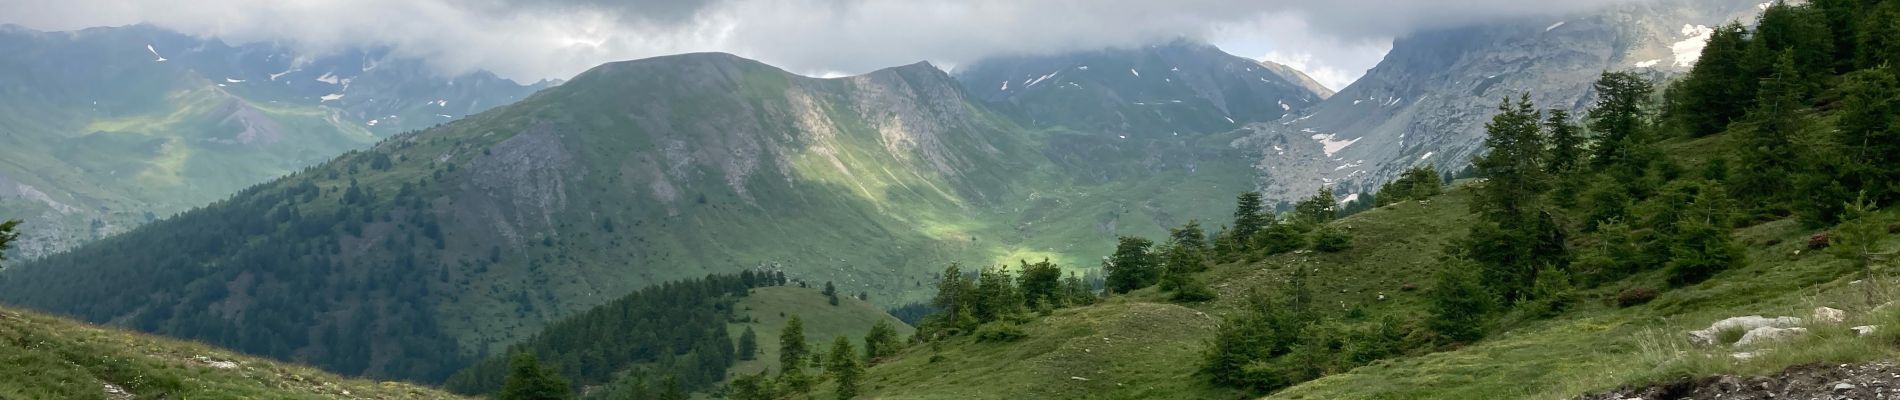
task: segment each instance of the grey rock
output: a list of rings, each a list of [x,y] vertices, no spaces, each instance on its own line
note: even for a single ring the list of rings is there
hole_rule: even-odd
[[[1801,324],[1801,319],[1793,317],[1784,317],[1768,318],[1757,315],[1734,317],[1715,322],[1705,329],[1687,332],[1691,343],[1699,345],[1713,345],[1717,336],[1722,330],[1739,329],[1745,331],[1751,331],[1763,327],[1792,327]]]

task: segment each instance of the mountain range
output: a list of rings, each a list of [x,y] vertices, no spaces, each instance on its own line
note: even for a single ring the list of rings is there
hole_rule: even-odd
[[[142,40],[141,29],[45,33],[8,30],[29,48],[93,48],[112,57],[93,76],[0,83],[23,106],[1,123],[46,128],[13,132],[85,132],[71,135],[15,135],[34,155],[0,173],[15,189],[0,196],[52,228],[89,218],[102,222],[81,231],[27,232],[47,244],[102,238],[67,252],[29,251],[38,258],[0,273],[0,301],[305,363],[346,374],[434,382],[559,320],[651,284],[743,269],[775,271],[891,305],[922,301],[946,264],[994,265],[1049,258],[1071,273],[1094,273],[1119,236],[1161,237],[1188,221],[1227,221],[1235,193],[1259,190],[1277,202],[1298,200],[1326,186],[1344,194],[1367,192],[1414,164],[1460,167],[1475,153],[1496,98],[1534,90],[1540,103],[1581,110],[1597,73],[1636,67],[1667,76],[1694,62],[1687,47],[1710,26],[1749,12],[1752,5],[1685,0],[1627,7],[1552,21],[1522,20],[1427,32],[1400,38],[1384,62],[1337,95],[1285,66],[1245,59],[1190,40],[1067,54],[999,57],[947,72],[925,62],[835,79],[810,78],[730,54],[696,53],[604,64],[560,84],[517,85],[481,72],[450,80],[423,80],[422,65],[373,51],[346,53],[328,61],[294,62],[267,46]],[[39,83],[65,80],[112,88],[153,87],[84,113],[94,97]],[[54,182],[135,193],[192,192],[105,206],[64,199],[136,197],[129,194],[80,196]],[[195,201],[209,204],[108,237],[104,235],[153,218],[125,213],[185,209]],[[198,183],[207,169],[236,175]],[[81,171],[45,178],[24,171],[63,171]],[[98,36],[99,45],[56,44]],[[454,108],[440,123],[426,114]],[[181,122],[201,128],[160,129]]]
[[[45,255],[229,196],[236,191],[330,159],[343,152],[360,149],[398,132],[422,129],[517,100],[554,82],[523,85],[482,72],[446,74],[426,67],[419,59],[404,57],[384,49],[350,49],[310,56],[270,43],[229,44],[144,25],[43,33],[13,25],[0,28],[0,144],[0,212],[31,223],[15,255],[28,258]]]
[[[1289,200],[1309,195],[1323,185],[1342,193],[1370,192],[1413,166],[1430,165],[1445,173],[1462,169],[1481,149],[1485,125],[1504,98],[1530,93],[1534,102],[1580,115],[1595,94],[1591,85],[1603,71],[1637,70],[1660,80],[1680,75],[1693,66],[1713,27],[1733,21],[1751,21],[1764,5],[1741,1],[1711,0],[1667,0],[1623,3],[1598,11],[1558,17],[1524,18],[1421,32],[1397,39],[1385,59],[1350,86],[1298,115],[1245,127],[1252,134],[1235,145],[1259,152],[1259,185],[1267,198]]]

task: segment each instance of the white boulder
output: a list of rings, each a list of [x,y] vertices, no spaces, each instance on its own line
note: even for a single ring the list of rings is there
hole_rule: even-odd
[[[1781,328],[1770,326],[1766,326],[1750,330],[1739,340],[1734,343],[1734,347],[1753,347],[1792,339],[1806,334],[1807,330],[1799,327],[1789,328]]]
[[[1818,307],[1813,312],[1813,319],[1816,321],[1830,323],[1840,323],[1844,321],[1846,317],[1845,311],[1838,309],[1827,307]]]
[[[1878,327],[1873,325],[1865,325],[1849,328],[1858,336],[1862,336],[1862,337],[1870,335],[1876,332]]]
[[[1802,323],[1801,319],[1793,317],[1784,317],[1768,318],[1757,315],[1734,317],[1715,322],[1705,329],[1692,331],[1687,333],[1691,342],[1698,345],[1711,345],[1716,344],[1716,339],[1720,332],[1726,330],[1740,330],[1746,332],[1765,327],[1795,327]]]

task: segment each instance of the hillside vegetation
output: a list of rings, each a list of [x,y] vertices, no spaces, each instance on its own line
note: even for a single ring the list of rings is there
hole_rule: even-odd
[[[158,399],[458,399],[453,395],[411,384],[347,379],[311,368],[279,363],[194,343],[105,328],[8,308],[0,308],[0,399],[76,399],[124,400],[137,398]]]
[[[958,315],[962,302],[938,302],[944,311],[923,323],[924,342],[866,373],[874,398],[937,398],[947,391],[974,398],[1146,398],[1146,388],[1167,388],[1169,395],[1220,397],[1249,392],[1276,398],[1563,398],[1622,386],[1655,384],[1716,374],[1762,374],[1797,365],[1889,360],[1900,354],[1900,310],[1880,306],[1897,299],[1890,265],[1895,213],[1877,208],[1897,202],[1891,179],[1900,129],[1900,87],[1890,66],[1900,3],[1839,1],[1769,5],[1754,29],[1733,25],[1719,29],[1696,69],[1663,92],[1635,73],[1605,73],[1596,85],[1597,101],[1582,118],[1537,109],[1525,96],[1504,99],[1473,172],[1483,179],[1456,184],[1448,193],[1377,200],[1385,206],[1339,220],[1329,192],[1281,217],[1261,213],[1257,197],[1242,196],[1232,224],[1208,240],[1191,224],[1160,243],[1128,237],[1106,263],[1110,301],[1052,312],[980,316],[982,306],[1023,293],[980,291],[968,301],[979,309],[977,319]],[[1176,323],[1175,335],[1148,335],[1139,349],[1120,349],[1100,360],[1051,371],[1039,360],[1090,357],[1095,348],[1074,346],[1078,332],[1110,332],[1122,327],[1084,316],[1169,308],[1206,313],[1221,320],[1211,332]],[[1725,319],[1751,315],[1799,318],[1793,325],[1720,331],[1712,343],[1694,343],[1685,333]],[[1010,285],[1010,274],[986,274],[975,286]],[[959,379],[982,390],[956,391],[936,382]],[[1130,364],[1142,366],[1140,373],[1104,374]],[[939,283],[940,293],[961,293],[956,284]],[[1089,392],[1099,376],[1115,386]],[[1016,362],[958,364],[987,357]]]

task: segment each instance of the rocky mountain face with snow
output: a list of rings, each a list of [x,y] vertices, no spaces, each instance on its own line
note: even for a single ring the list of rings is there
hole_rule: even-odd
[[[994,103],[1033,126],[1058,126],[1116,136],[1155,137],[1230,131],[1251,122],[1269,121],[1308,110],[1333,93],[1303,74],[1286,66],[1234,56],[1207,44],[1178,39],[1168,43],[1132,48],[1110,49],[1062,54],[993,58],[957,70],[957,77],[975,96]]]
[[[1630,3],[1590,14],[1508,21],[1419,33],[1396,40],[1389,56],[1360,80],[1307,111],[1278,120],[1245,126],[1249,134],[1234,144],[1258,152],[1259,185],[1270,199],[1291,200],[1307,196],[1324,184],[1342,193],[1370,192],[1412,166],[1433,165],[1442,171],[1459,170],[1481,149],[1485,125],[1503,99],[1529,92],[1539,107],[1568,109],[1579,116],[1593,96],[1591,84],[1604,71],[1639,70],[1660,78],[1686,72],[1698,55],[1712,27],[1732,20],[1750,21],[1762,6],[1753,0],[1667,0]]]
[[[424,67],[420,61],[379,50],[347,50],[325,55],[306,55],[269,43],[228,44],[143,25],[64,32],[41,32],[13,26],[0,26],[0,144],[0,215],[28,220],[16,256],[35,257],[134,227],[150,220],[215,201],[244,188],[366,146],[398,132],[429,127],[520,99],[549,83],[522,85],[481,71],[450,76]]]

